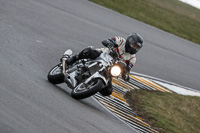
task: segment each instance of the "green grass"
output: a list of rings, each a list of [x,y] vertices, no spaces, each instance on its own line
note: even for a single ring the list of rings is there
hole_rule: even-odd
[[[135,112],[151,125],[155,129],[161,132],[166,133],[199,133],[200,131],[200,125],[199,127],[200,119],[200,97],[196,97],[179,95],[174,93],[164,93],[155,91],[135,90],[131,91],[133,92],[128,92],[125,97],[133,110]]]
[[[186,39],[194,42],[200,44],[200,10],[176,0],[89,0],[91,1],[111,9],[120,13],[136,19],[156,27],[176,35]]]

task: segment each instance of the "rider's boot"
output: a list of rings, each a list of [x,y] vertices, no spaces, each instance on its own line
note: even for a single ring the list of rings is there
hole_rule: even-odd
[[[73,53],[71,49],[67,49],[60,60],[62,63],[63,59],[66,60],[72,56],[72,52]]]

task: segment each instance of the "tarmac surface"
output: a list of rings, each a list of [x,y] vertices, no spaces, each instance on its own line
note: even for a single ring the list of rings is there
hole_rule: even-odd
[[[0,92],[0,132],[3,133],[81,133],[109,133],[114,132],[118,133],[125,132],[134,132],[132,129],[116,118],[99,105],[91,98],[78,101],[70,97],[70,90],[65,84],[56,86],[48,82],[46,77],[49,70],[58,63],[62,55],[66,49],[70,48],[76,53],[88,46],[103,47],[100,41],[115,36],[121,36],[126,37],[129,33],[136,32],[142,35],[145,41],[144,46],[141,51],[137,54],[137,61],[133,71],[159,78],[195,89],[200,90],[199,80],[200,78],[200,46],[178,37],[155,28],[92,3],[85,0],[0,0],[0,7]]]

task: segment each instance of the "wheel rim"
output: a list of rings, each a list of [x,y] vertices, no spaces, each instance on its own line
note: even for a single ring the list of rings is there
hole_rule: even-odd
[[[99,80],[92,80],[92,81],[88,83],[90,84],[86,84],[82,83],[74,89],[74,92],[82,92],[88,90],[89,90],[94,86],[95,86],[98,81]]]

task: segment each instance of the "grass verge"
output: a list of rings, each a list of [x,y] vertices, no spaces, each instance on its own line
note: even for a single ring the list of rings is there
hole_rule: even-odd
[[[96,3],[111,9],[120,13],[136,19],[156,27],[176,35],[186,39],[194,42],[200,44],[200,10],[193,7],[189,5],[183,3],[177,0],[88,0]]]
[[[135,113],[136,113],[141,117],[155,129],[162,133],[199,133],[200,129],[199,122],[200,124],[200,97],[186,96],[181,95],[173,93],[165,93],[156,91],[138,90],[134,90],[130,92],[128,92],[124,97],[128,100],[127,101]]]

